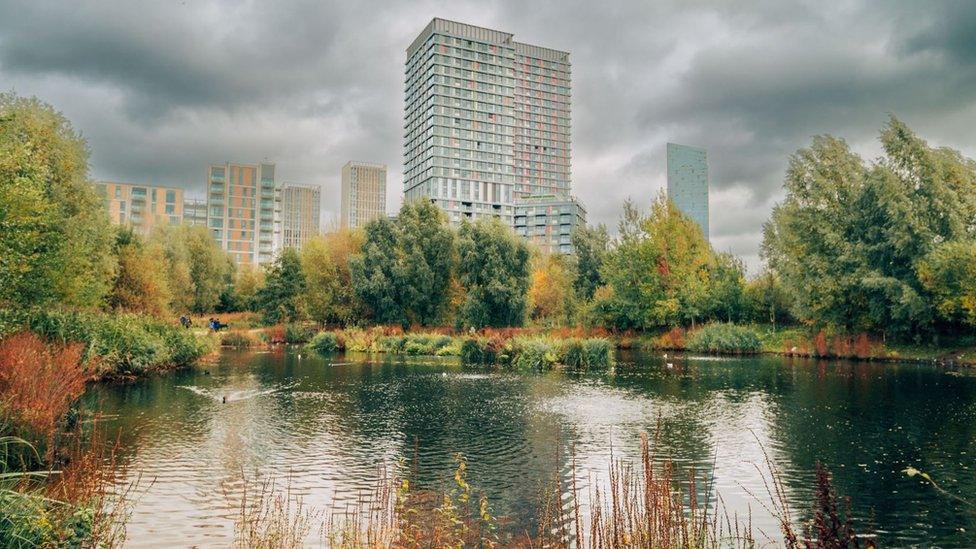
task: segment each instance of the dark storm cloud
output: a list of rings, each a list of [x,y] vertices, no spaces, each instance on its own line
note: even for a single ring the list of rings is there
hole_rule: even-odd
[[[672,141],[707,147],[711,173],[713,242],[756,263],[762,223],[778,198],[788,156],[820,132],[843,136],[868,158],[877,154],[876,134],[888,113],[897,114],[932,142],[976,155],[976,4],[969,2],[899,2],[863,0],[831,3],[771,0],[748,4],[719,1],[593,2],[588,0],[494,1],[313,2],[183,1],[157,2],[0,2],[0,86],[54,103],[82,130],[93,148],[93,177],[176,184],[201,192],[204,169],[210,162],[275,160],[285,180],[322,184],[324,209],[337,211],[339,166],[351,158],[389,163],[391,209],[399,201],[402,163],[402,98],[404,49],[432,16],[439,16],[509,31],[519,40],[570,51],[573,64],[574,191],[588,206],[591,220],[615,226],[621,203],[628,196],[645,205],[665,185],[664,143]]]

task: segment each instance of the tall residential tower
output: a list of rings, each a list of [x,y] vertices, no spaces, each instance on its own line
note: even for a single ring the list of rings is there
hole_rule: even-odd
[[[310,239],[319,233],[320,223],[321,195],[320,186],[290,184],[286,183],[282,189],[282,247],[300,248]]]
[[[361,227],[371,220],[386,215],[386,185],[387,169],[386,165],[363,162],[349,161],[343,167],[341,173],[341,190],[340,225],[344,228],[354,228]]]
[[[406,200],[425,198],[440,206],[455,225],[465,218],[498,217],[512,226],[516,199],[533,195],[569,196],[571,171],[570,154],[570,72],[569,53],[515,42],[512,34],[437,18],[432,20],[407,49],[405,111],[404,188]]]
[[[667,192],[668,196],[678,208],[700,226],[707,240],[709,236],[709,190],[707,157],[705,149],[669,143],[667,143]]]
[[[207,202],[207,224],[216,240],[232,257],[239,266],[264,264],[272,261],[279,247],[281,232],[281,188],[275,181],[275,165],[270,163],[250,164],[236,164],[226,163],[211,166],[208,171]]]

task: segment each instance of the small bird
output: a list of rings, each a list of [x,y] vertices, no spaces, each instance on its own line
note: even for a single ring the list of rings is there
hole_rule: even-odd
[[[665,360],[668,359],[668,355],[666,352],[663,356],[663,357]]]
[[[226,403],[227,402],[227,398],[225,394],[223,397],[222,395],[222,403]]]
[[[301,356],[300,352],[297,356],[297,360],[299,360],[299,362],[302,358],[302,354]]]
[[[670,363],[670,362],[666,364],[667,368],[671,369],[672,367],[673,369],[673,363]]]

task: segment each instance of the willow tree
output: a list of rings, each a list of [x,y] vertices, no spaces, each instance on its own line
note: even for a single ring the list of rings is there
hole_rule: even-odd
[[[465,296],[458,318],[460,325],[474,328],[520,326],[525,321],[529,283],[529,251],[525,242],[497,218],[479,220],[473,223],[464,222],[459,229],[458,262],[458,277]]]
[[[937,318],[936,302],[919,277],[920,262],[941,243],[972,238],[976,216],[976,165],[953,150],[930,147],[898,119],[891,117],[879,135],[885,156],[868,165],[843,140],[828,136],[817,136],[810,147],[798,151],[792,156],[785,180],[786,199],[776,207],[764,230],[763,252],[792,298],[794,314],[800,319],[816,325],[835,326],[851,330],[888,331],[903,335],[932,329]]]

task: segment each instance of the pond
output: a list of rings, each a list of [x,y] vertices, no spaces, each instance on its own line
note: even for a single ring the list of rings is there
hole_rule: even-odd
[[[818,459],[832,471],[837,492],[850,497],[858,528],[871,523],[885,545],[976,547],[976,512],[902,472],[909,465],[930,473],[949,492],[976,500],[976,376],[926,366],[760,358],[665,357],[623,353],[612,371],[524,373],[474,371],[437,359],[353,356],[320,357],[302,350],[256,352],[225,351],[215,363],[126,385],[99,385],[89,390],[84,403],[104,414],[111,429],[121,429],[121,452],[128,462],[127,478],[140,479],[128,527],[128,547],[221,546],[231,543],[243,482],[271,478],[314,507],[350,504],[374,486],[384,470],[411,469],[420,485],[434,486],[452,479],[455,452],[467,457],[469,484],[486,494],[509,534],[532,530],[541,492],[558,474],[564,481],[575,472],[580,491],[604,481],[611,458],[638,461],[641,433],[657,433],[655,452],[711,480],[710,498],[720,495],[728,512],[752,517],[753,530],[760,542],[779,533],[776,523],[763,506],[770,501],[762,476],[768,473],[764,452],[773,460],[785,485],[796,519],[809,518],[815,466]]]

